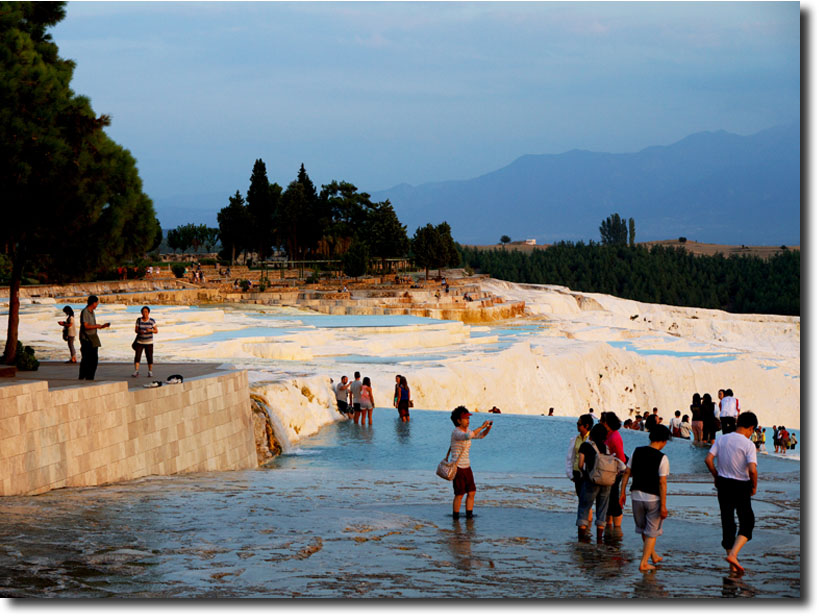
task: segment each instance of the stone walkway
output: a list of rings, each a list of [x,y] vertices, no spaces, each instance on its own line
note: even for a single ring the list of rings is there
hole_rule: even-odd
[[[69,364],[58,362],[41,362],[38,370],[33,372],[17,372],[16,376],[11,378],[0,378],[0,387],[14,385],[27,381],[48,381],[49,389],[55,389],[106,382],[127,381],[130,390],[140,389],[146,384],[154,380],[165,381],[169,375],[178,374],[187,379],[212,375],[228,370],[218,363],[181,363],[163,364],[154,366],[153,377],[147,378],[147,366],[141,364],[140,377],[132,378],[133,363],[99,362],[95,381],[78,381],[79,364]]]

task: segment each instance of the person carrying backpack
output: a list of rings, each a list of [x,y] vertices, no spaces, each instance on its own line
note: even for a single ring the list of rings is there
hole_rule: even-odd
[[[595,521],[597,529],[597,541],[602,542],[603,533],[605,529],[611,489],[619,472],[621,463],[615,456],[609,454],[606,444],[607,432],[604,426],[598,423],[590,431],[588,441],[581,444],[578,450],[578,464],[582,474],[582,482],[578,507],[576,523],[578,530],[578,539],[582,541],[587,538],[588,520],[590,511],[593,505],[596,511]]]

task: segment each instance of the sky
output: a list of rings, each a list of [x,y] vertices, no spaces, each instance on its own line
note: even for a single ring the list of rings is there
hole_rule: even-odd
[[[617,153],[672,143],[701,130],[724,130],[744,135],[800,119],[800,8],[798,2],[599,2],[432,2],[295,2],[69,2],[66,19],[51,30],[63,56],[76,61],[73,89],[89,97],[96,112],[114,118],[108,133],[136,156],[145,191],[153,200],[212,193],[246,192],[254,159],[264,159],[270,179],[286,187],[303,163],[317,186],[337,178],[370,193],[397,185],[472,178],[503,167],[524,154],[557,154],[576,148]]]

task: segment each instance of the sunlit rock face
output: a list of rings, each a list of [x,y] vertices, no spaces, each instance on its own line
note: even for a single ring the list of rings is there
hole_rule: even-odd
[[[278,441],[284,450],[338,418],[330,381],[358,371],[372,380],[377,409],[376,420],[391,418],[395,374],[407,376],[416,409],[449,410],[460,404],[483,411],[495,405],[505,412],[545,415],[552,406],[556,415],[577,415],[591,408],[616,412],[621,418],[656,407],[667,422],[677,409],[687,413],[693,392],[717,394],[717,389],[731,387],[743,409],[756,412],[762,424],[800,428],[800,318],[769,315],[735,315],[720,311],[649,304],[598,294],[580,293],[559,286],[521,285],[484,278],[477,283],[495,306],[512,306],[508,320],[472,323],[463,318],[447,322],[423,317],[447,317],[445,310],[417,315],[388,315],[386,310],[362,304],[360,314],[352,314],[346,305],[335,314],[261,305],[154,306],[151,314],[159,327],[155,347],[155,362],[213,360],[248,370],[252,389],[266,398]],[[62,302],[32,304],[29,299],[22,307],[19,339],[35,348],[40,359],[68,358],[57,321],[63,319]],[[101,361],[131,361],[134,324],[140,305],[102,303],[98,309],[97,322],[111,321],[112,327],[101,332]]]

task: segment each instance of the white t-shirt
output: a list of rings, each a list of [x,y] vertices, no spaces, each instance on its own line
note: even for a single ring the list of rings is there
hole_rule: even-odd
[[[470,467],[469,450],[470,452],[472,435],[470,430],[465,432],[456,427],[453,431],[451,437],[451,459],[458,459],[459,454],[461,456],[457,463],[458,468],[466,468]]]
[[[345,384],[339,382],[335,387],[336,397],[338,401],[346,401],[348,392],[349,383]]]
[[[673,431],[674,428],[679,427],[681,423],[681,419],[677,417],[674,417],[670,420],[669,429]]]
[[[631,490],[631,496],[633,501],[650,502],[660,502],[660,496],[636,490]],[[658,475],[661,477],[668,477],[670,468],[669,459],[667,455],[663,455],[659,467]],[[632,468],[631,464],[633,457],[628,460],[627,466],[629,470]]]
[[[716,457],[716,468],[719,476],[742,481],[750,481],[750,476],[747,465],[757,463],[756,447],[750,439],[737,432],[732,432],[718,437],[710,449],[710,453]]]
[[[719,417],[737,417],[739,413],[739,402],[735,397],[729,396],[724,396],[720,403],[720,410]]]

